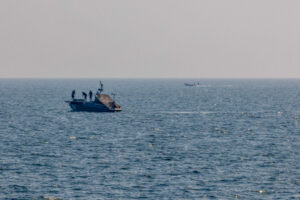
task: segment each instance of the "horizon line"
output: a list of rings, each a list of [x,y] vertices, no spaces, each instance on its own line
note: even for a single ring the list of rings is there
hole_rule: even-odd
[[[300,77],[0,77],[0,79],[300,79]]]

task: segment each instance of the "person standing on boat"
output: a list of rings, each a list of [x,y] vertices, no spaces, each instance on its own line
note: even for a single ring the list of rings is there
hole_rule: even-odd
[[[87,99],[87,94],[84,92],[82,92],[82,94],[85,100]]]
[[[103,85],[101,81],[100,82],[100,88],[98,88],[97,94],[101,94],[101,93],[104,89],[103,90]]]
[[[71,98],[72,96],[73,101],[75,97],[75,90],[73,90],[72,93]]]
[[[89,93],[89,98],[91,102],[92,100],[93,92],[90,90]]]

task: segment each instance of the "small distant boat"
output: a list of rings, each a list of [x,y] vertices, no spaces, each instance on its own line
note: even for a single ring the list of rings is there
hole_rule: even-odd
[[[105,94],[101,94],[101,93],[103,90],[103,85],[100,81],[101,88],[99,88],[95,96],[94,97],[94,101],[89,101],[85,98],[86,99],[77,99],[73,98],[73,99],[69,101],[64,101],[69,104],[69,105],[73,111],[79,111],[98,112],[118,112],[122,111],[121,106],[114,101],[109,95]]]
[[[185,86],[196,86],[194,84],[184,83]]]
[[[184,83],[185,86],[192,87],[199,87],[200,85],[200,83],[199,82],[195,83],[196,82],[192,83]]]

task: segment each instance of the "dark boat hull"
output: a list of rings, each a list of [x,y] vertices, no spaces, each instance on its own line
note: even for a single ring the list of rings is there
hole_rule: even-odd
[[[83,101],[66,101],[70,106],[73,111],[78,111],[95,112],[119,112],[122,110],[120,109],[111,109],[100,103],[91,102]]]
[[[196,85],[194,84],[184,83],[185,87],[186,86],[192,87]]]

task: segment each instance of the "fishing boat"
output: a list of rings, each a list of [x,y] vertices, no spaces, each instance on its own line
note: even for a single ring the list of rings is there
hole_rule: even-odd
[[[184,83],[185,86],[194,87],[199,87],[200,85],[200,83],[199,82],[195,83],[196,82],[192,83]]]
[[[184,83],[185,86],[191,86],[189,87],[195,86],[193,82],[193,84],[188,83]]]
[[[69,104],[69,105],[73,111],[79,111],[98,112],[118,112],[122,111],[121,106],[114,101],[109,95],[105,94],[101,94],[103,90],[103,85],[100,81],[100,87],[97,92],[94,96],[94,101],[92,97],[89,101],[87,98],[82,99],[78,99],[74,98],[74,94],[72,92],[72,100],[66,101],[65,102]]]

